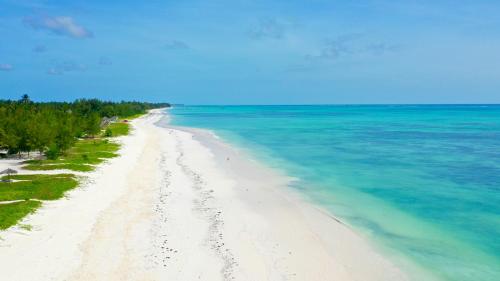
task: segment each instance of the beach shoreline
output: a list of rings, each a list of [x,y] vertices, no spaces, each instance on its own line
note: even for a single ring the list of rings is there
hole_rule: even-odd
[[[287,186],[293,179],[265,167],[219,139],[211,131],[170,126],[163,110],[152,110],[149,114],[132,122],[134,129],[130,136],[124,137],[120,156],[109,161],[90,175],[82,187],[70,192],[67,199],[52,202],[24,221],[34,226],[34,231],[28,232],[13,228],[0,233],[0,262],[3,274],[13,280],[155,280],[166,278],[170,280],[411,280],[399,268],[377,252],[372,246],[348,226],[292,192]],[[30,270],[25,270],[24,264],[33,265]]]

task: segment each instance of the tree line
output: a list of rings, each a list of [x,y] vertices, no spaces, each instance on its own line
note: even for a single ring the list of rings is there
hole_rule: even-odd
[[[30,100],[29,96],[25,95],[19,100],[0,100],[0,149],[7,150],[9,154],[36,151],[50,155],[54,157],[70,148],[78,138],[87,137],[93,137],[100,133],[101,118],[117,116],[121,118],[125,118],[133,115],[145,113],[149,109],[165,107],[169,107],[169,103],[119,102],[108,102],[95,99],[79,99],[73,102],[34,102]]]

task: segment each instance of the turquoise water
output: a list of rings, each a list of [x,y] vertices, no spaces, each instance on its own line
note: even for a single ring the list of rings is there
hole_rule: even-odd
[[[500,280],[500,106],[488,105],[354,106],[193,106],[177,107],[171,110],[174,124],[212,129],[226,140],[245,147],[270,165],[283,169],[300,180],[294,187],[354,226],[364,235],[377,242],[396,257],[401,257],[440,280]]]

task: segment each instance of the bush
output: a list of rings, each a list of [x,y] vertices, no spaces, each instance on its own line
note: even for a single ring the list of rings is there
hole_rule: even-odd
[[[105,131],[104,136],[107,137],[112,137],[113,133],[111,129],[107,128]]]
[[[47,151],[45,153],[46,157],[51,160],[55,160],[59,157],[61,153],[59,148],[57,146],[53,145],[51,145]]]

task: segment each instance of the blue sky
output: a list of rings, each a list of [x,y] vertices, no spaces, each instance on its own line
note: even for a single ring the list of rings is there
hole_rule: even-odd
[[[70,100],[82,97],[96,97],[108,100],[142,100],[194,104],[302,104],[325,103],[500,103],[500,0],[465,0],[449,1],[409,0],[391,1],[381,0],[335,1],[311,0],[307,1],[285,0],[250,1],[238,0],[193,1],[99,1],[95,0],[63,2],[58,1],[0,0],[0,98],[16,98],[25,93],[38,100]]]

